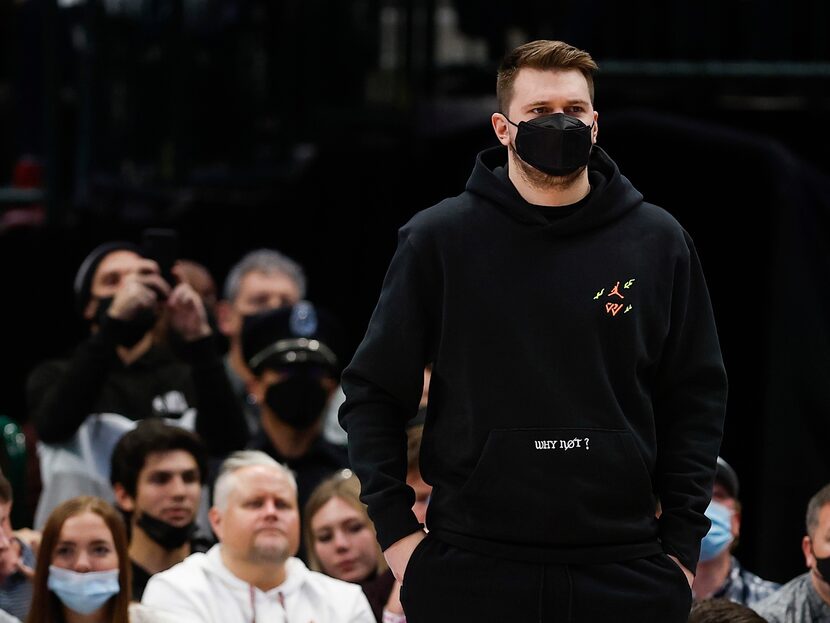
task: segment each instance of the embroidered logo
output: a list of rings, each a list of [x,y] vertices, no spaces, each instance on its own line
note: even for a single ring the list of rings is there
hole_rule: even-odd
[[[599,289],[594,296],[592,300],[603,300],[606,314],[613,316],[617,316],[622,311],[623,315],[629,313],[633,308],[632,304],[625,302],[626,296],[630,294],[629,290],[631,290],[636,280],[634,277],[624,281],[616,281],[606,295],[606,288]],[[613,299],[608,302],[608,298]]]
[[[590,450],[589,443],[591,438],[587,437],[576,437],[572,439],[534,440],[535,450],[557,450],[566,451],[574,449],[586,450]]]

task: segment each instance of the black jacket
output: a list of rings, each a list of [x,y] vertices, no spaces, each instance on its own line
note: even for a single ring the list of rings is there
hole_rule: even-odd
[[[705,515],[722,434],[726,394],[726,378],[709,297],[692,239],[669,213],[646,202],[603,151],[595,146],[588,171],[592,190],[585,205],[562,219],[549,219],[522,199],[505,174],[506,151],[499,147],[480,153],[464,193],[417,214],[399,231],[399,243],[365,337],[342,378],[347,399],[339,416],[349,435],[350,464],[361,479],[364,497],[384,548],[420,527],[410,509],[415,496],[405,484],[406,460],[403,425],[417,410],[424,364],[434,363],[420,461],[423,478],[434,487],[427,515],[429,532],[450,543],[490,555],[529,560],[582,563],[623,560],[665,551],[693,570],[709,523]],[[663,515],[654,517],[658,497]]]
[[[41,442],[57,444],[70,440],[91,413],[115,413],[132,420],[160,417],[178,419],[193,407],[198,411],[194,428],[205,442],[211,455],[223,456],[234,450],[242,449],[248,440],[248,433],[243,412],[235,396],[214,339],[207,337],[180,346],[181,358],[174,356],[170,349],[155,345],[130,365],[124,365],[116,351],[120,321],[110,318],[99,330],[81,343],[70,358],[45,361],[32,370],[27,381],[27,396],[31,419]]]

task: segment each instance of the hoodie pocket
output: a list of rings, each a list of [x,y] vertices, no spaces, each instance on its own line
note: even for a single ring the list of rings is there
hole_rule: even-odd
[[[554,547],[633,543],[653,538],[656,502],[649,473],[629,431],[621,430],[574,428],[550,429],[497,429],[490,432],[477,466],[459,494],[470,534],[486,538]]]

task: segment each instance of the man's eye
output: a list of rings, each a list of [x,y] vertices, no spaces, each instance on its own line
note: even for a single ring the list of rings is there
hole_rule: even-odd
[[[199,481],[199,475],[197,471],[193,470],[194,471],[187,471],[182,474],[182,479],[184,483],[190,484]]]
[[[269,300],[266,295],[262,295],[255,298],[251,301],[251,306],[258,310],[265,310],[268,306]]]

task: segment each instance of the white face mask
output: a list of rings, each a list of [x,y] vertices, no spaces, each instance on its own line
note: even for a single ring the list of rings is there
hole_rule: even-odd
[[[89,614],[97,610],[111,598],[120,592],[119,577],[119,569],[93,572],[80,573],[50,564],[47,584],[48,588],[57,595],[64,606],[80,614]]]

